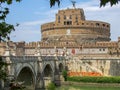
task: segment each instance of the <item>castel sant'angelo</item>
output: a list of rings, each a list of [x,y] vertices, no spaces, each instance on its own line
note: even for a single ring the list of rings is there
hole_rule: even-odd
[[[70,8],[63,10],[59,10],[57,14],[56,13],[56,18],[54,22],[44,23],[46,24],[41,25],[41,29],[42,39],[40,42],[32,42],[28,43],[22,42],[14,42],[10,41],[9,44],[9,46],[11,50],[11,54],[14,55],[18,56],[22,55],[26,55],[30,56],[37,55],[37,51],[40,47],[41,55],[46,56],[71,56],[76,57],[80,59],[83,59],[88,58],[89,62],[89,65],[92,65],[98,69],[105,75],[120,75],[120,71],[115,71],[115,67],[116,68],[120,68],[120,66],[116,61],[116,65],[113,64],[114,68],[109,65],[111,64],[109,64],[104,61],[103,63],[102,59],[106,60],[111,57],[114,59],[119,58],[120,52],[120,36],[117,41],[111,41],[110,36],[110,24],[106,22],[100,21],[98,21],[86,20],[84,13],[84,10],[80,8]],[[1,42],[0,45],[0,55],[4,55],[6,46],[7,45],[3,42]],[[74,68],[70,68],[70,70],[74,72],[77,71],[87,71],[84,66],[80,66],[82,67],[75,69],[75,66]],[[93,57],[95,61],[95,62],[92,61]],[[113,68],[111,70],[110,72],[110,68]],[[113,73],[116,72],[118,73]]]

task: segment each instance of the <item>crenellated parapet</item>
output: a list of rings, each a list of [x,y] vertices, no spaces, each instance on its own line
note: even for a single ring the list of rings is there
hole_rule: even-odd
[[[25,46],[26,50],[28,48],[35,48],[39,45],[37,44],[40,44],[40,48],[54,48],[54,46],[62,48],[63,47],[80,47],[81,45],[85,47],[86,48],[91,48],[95,47],[98,48],[102,47],[111,48],[117,48],[118,46],[118,42],[116,41],[105,42],[105,41],[98,42],[92,43],[94,42],[88,42],[81,44],[78,43],[74,41],[75,42],[66,42],[68,41],[64,42],[58,42],[60,41],[56,42],[34,42],[26,43]]]
[[[15,42],[10,41],[8,42],[0,42],[0,55],[4,55],[5,54],[5,50],[8,49],[11,51],[12,54],[14,51],[14,49],[15,45],[16,47]]]
[[[85,54],[89,55],[92,54],[96,55],[100,54],[98,55],[109,55],[111,51],[116,55],[118,51],[119,53],[120,51],[118,48],[118,42],[116,41],[110,41],[110,42],[108,41],[104,42],[106,41],[96,42],[87,42],[80,44],[82,43],[77,43],[76,41],[72,42],[74,41],[70,42],[66,41],[62,42],[63,41],[53,42],[47,42],[41,41],[43,42],[36,42],[26,43],[25,46],[25,55],[29,55],[27,56],[31,55],[29,56],[33,55],[38,52],[38,44],[40,47],[40,51],[41,55],[49,55],[47,56],[51,55],[55,55],[57,49],[57,54],[61,56],[63,54],[64,50],[65,47],[67,49],[67,53],[73,53],[73,50],[75,50],[75,53],[81,55],[81,54],[84,55],[84,54],[87,55]],[[54,49],[56,46],[56,50]]]

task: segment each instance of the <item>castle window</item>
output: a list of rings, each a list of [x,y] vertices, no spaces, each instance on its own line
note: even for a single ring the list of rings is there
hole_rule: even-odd
[[[67,25],[66,21],[65,20],[64,25]]]
[[[81,24],[84,25],[84,23]]]
[[[109,27],[109,25],[106,26]]]
[[[67,25],[71,25],[72,23],[72,21],[67,21]]]
[[[96,26],[99,26],[99,23],[96,23]]]
[[[105,27],[105,24],[103,24],[103,27]]]
[[[64,20],[66,20],[66,16],[64,16]]]
[[[64,21],[64,25],[72,25],[72,21]]]

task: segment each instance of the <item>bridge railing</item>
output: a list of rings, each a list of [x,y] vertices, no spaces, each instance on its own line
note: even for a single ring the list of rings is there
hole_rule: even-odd
[[[15,62],[22,61],[34,61],[38,60],[38,57],[36,56],[2,56],[3,60],[6,60],[7,57],[9,57],[11,61]]]
[[[9,57],[11,61],[16,62],[21,61],[25,62],[26,61],[35,61],[39,60],[38,56],[2,56],[3,60],[6,60],[7,57]],[[55,60],[65,60],[67,59],[63,56],[40,56],[40,57],[42,61]]]
[[[120,60],[120,57],[84,57],[82,58],[80,59],[82,60]]]
[[[41,56],[41,59],[44,60],[65,60],[65,57],[63,56]]]

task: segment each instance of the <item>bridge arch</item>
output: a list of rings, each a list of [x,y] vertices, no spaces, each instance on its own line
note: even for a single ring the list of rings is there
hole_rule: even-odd
[[[43,70],[44,74],[44,77],[52,77],[54,71],[53,70],[50,64],[46,64]]]
[[[46,64],[44,68],[43,69],[44,76],[43,76],[45,84],[45,88],[51,81],[54,81],[54,71],[50,64]]]
[[[36,75],[36,73],[33,66],[30,64],[26,64],[28,63],[20,65],[18,69],[17,68],[16,76],[17,78],[20,72],[24,67],[28,67],[32,72],[35,77]]]
[[[23,82],[23,85],[27,86],[31,88],[34,88],[35,87],[36,77],[35,78],[36,74],[35,71],[32,65],[30,64],[25,64],[21,65],[17,71],[16,78],[17,81],[19,82]]]

